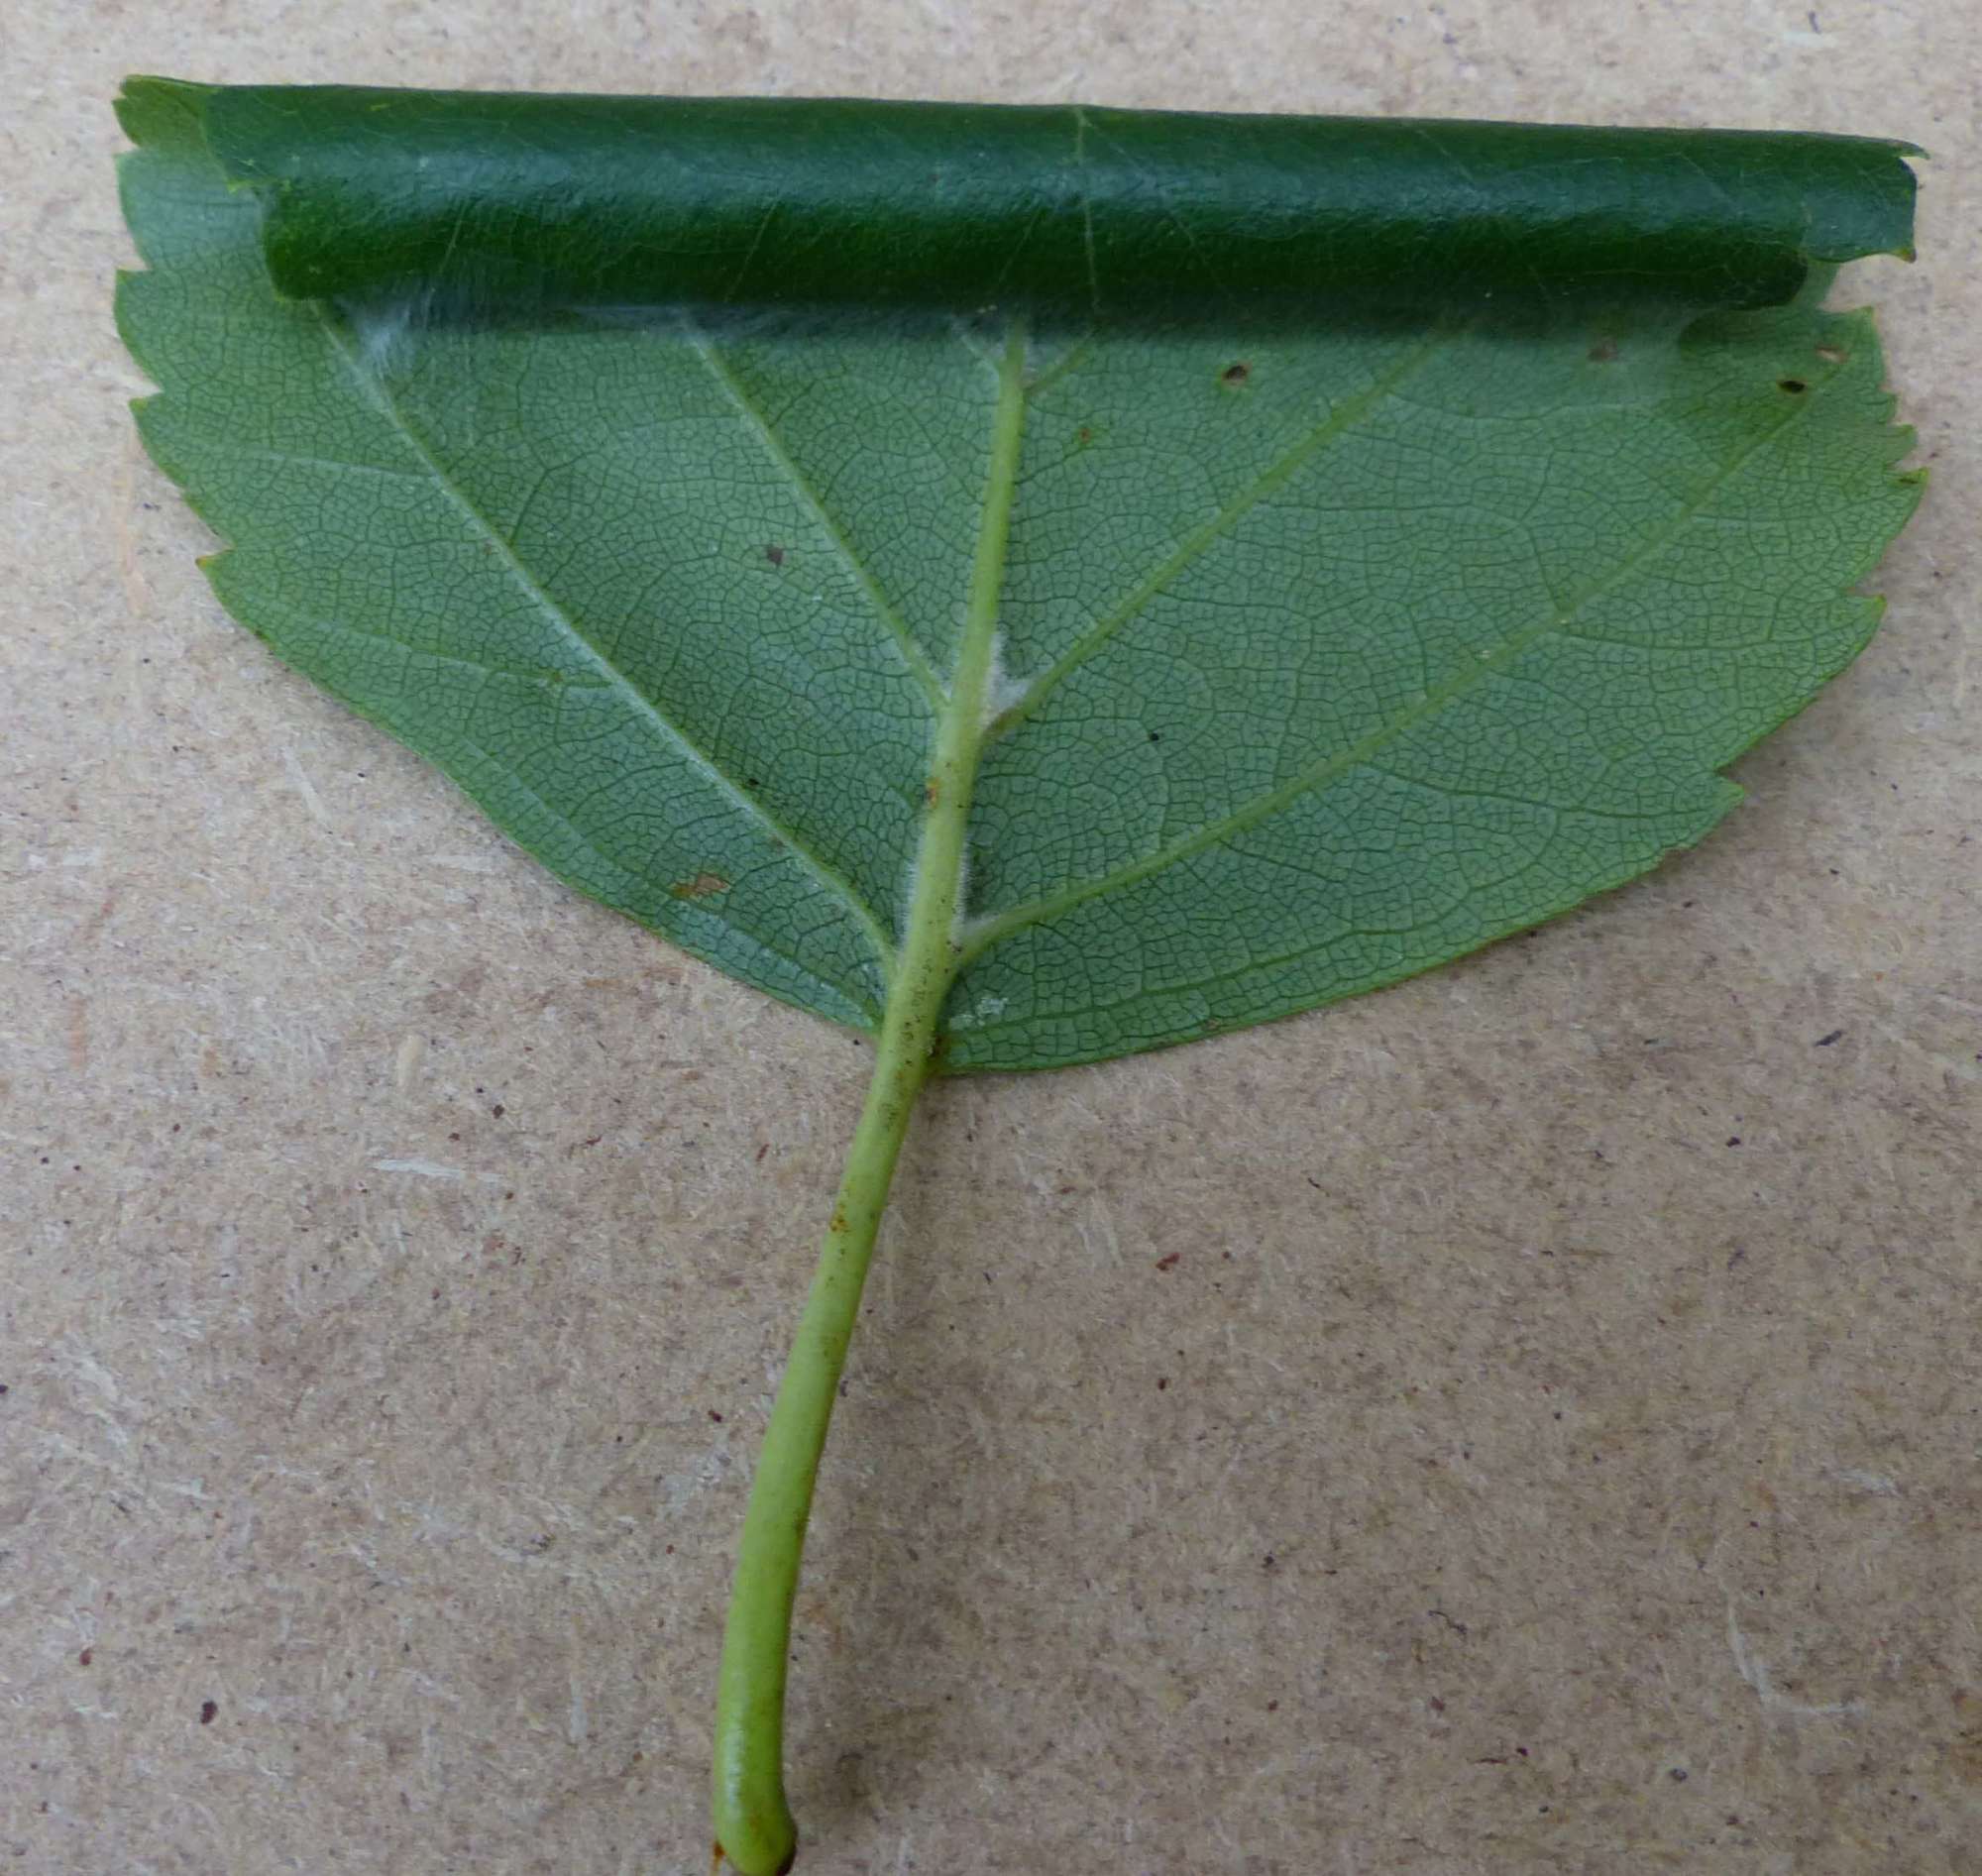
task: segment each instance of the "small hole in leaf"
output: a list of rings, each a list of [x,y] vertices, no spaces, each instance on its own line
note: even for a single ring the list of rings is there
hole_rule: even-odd
[[[1846,361],[1848,354],[1840,348],[1828,345],[1821,345],[1816,348],[1816,356],[1822,362],[1832,365],[1840,364]]]
[[[1795,394],[1800,394],[1806,391],[1808,386],[1805,381],[1792,378],[1786,378],[1778,382],[1778,388],[1786,393]]]
[[[1228,366],[1220,375],[1222,383],[1229,386],[1243,386],[1250,379],[1251,368],[1248,363],[1241,361]]]
[[[1598,340],[1590,348],[1587,356],[1591,362],[1603,363],[1614,361],[1618,355],[1618,348],[1614,339],[1605,337]]]

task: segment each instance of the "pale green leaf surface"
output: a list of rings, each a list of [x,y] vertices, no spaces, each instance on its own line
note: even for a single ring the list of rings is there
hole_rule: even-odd
[[[1802,705],[1866,642],[1878,607],[1853,592],[1914,504],[1869,320],[1805,303],[1770,313],[1522,334],[1369,322],[1302,331],[1036,338],[1000,611],[1002,687],[973,809],[964,966],[948,1001],[946,1068],[1032,1068],[1125,1053],[1271,1018],[1396,980],[1566,909],[1700,838],[1739,797],[1723,766]],[[196,141],[159,123],[126,168],[127,206],[150,270],[123,282],[123,329],[163,393],[142,408],[146,442],[230,546],[210,567],[221,600],[289,661],[440,765],[556,874],[749,983],[843,1024],[877,1026],[922,818],[932,729],[963,622],[991,453],[997,333],[969,326],[705,329],[681,320],[475,326],[343,317],[275,299],[264,278],[250,200],[227,194]]]

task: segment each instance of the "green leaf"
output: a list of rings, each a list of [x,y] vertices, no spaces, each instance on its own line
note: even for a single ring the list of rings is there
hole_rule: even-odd
[[[1869,317],[1822,313],[1810,293],[1791,307],[1697,320],[1658,310],[1518,325],[1371,316],[1310,329],[1054,332],[1033,340],[999,613],[999,704],[975,781],[960,973],[946,1005],[945,1068],[1033,1068],[1122,1054],[1266,1020],[1388,983],[1561,912],[1701,837],[1739,796],[1719,771],[1847,662],[1874,628],[1876,603],[1850,595],[1914,505]],[[122,282],[123,331],[164,393],[140,413],[147,445],[230,545],[209,567],[222,602],[292,663],[440,765],[556,874],[747,982],[845,1025],[878,1027],[925,806],[932,729],[956,658],[992,452],[996,322],[692,323],[687,317],[421,323],[406,307],[358,317],[276,297],[263,269],[254,196],[226,188],[196,130],[198,93],[146,91],[126,206],[151,269]]]
[[[916,1096],[933,1069],[1049,1067],[1177,1043],[1379,987],[1565,910],[1702,836],[1740,796],[1722,770],[1862,648],[1879,608],[1852,592],[1915,503],[1869,318],[1820,310],[1829,259],[1905,244],[1911,185],[1894,146],[1542,133],[1513,126],[1356,132],[1073,115],[1144,154],[1113,176],[1050,142],[1070,120],[835,106],[743,110],[212,90],[146,80],[126,93],[125,208],[149,269],[121,282],[121,329],[162,391],[139,411],[147,446],[229,544],[208,566],[220,599],[288,660],[441,766],[554,872],[748,983],[876,1036],[875,1069],[751,1490],[718,1683],[714,1815],[717,1851],[746,1876],[789,1870],[797,1840],[780,1779],[785,1681],[803,1533],[867,1266]],[[869,259],[903,266],[875,301],[941,304],[993,268],[1081,259],[1090,306],[907,318],[555,309],[611,281],[651,291],[646,249],[742,289],[727,247],[753,219],[787,286],[843,297]],[[1327,226],[1349,188],[1371,225],[1329,235],[1353,284],[1455,267],[1443,312],[1380,312],[1372,296],[1207,324],[1207,277],[1266,290],[1299,227],[1218,222],[1235,150],[1293,152]],[[907,171],[860,208],[865,167],[894,145],[983,159],[976,208],[907,212]],[[1126,282],[1160,289],[1166,253],[1193,316],[1140,327],[1088,316]],[[819,131],[844,190],[797,231],[774,210]],[[712,227],[642,179],[658,124],[701,155],[670,173]],[[295,281],[419,287],[365,309],[277,292]],[[1648,265],[1627,312],[1591,297],[1623,242]],[[462,282],[521,291],[523,302],[461,300]],[[1727,219],[1717,235],[1694,187],[1693,163]],[[1732,312],[1684,309],[1709,281]],[[1484,297],[1536,267],[1536,292]]]

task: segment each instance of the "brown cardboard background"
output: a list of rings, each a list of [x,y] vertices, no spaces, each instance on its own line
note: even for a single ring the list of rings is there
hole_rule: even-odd
[[[1982,1867],[1982,1596],[1977,1531],[1982,706],[1973,618],[1982,357],[1977,21],[1966,0],[1402,6],[1030,4],[135,6],[14,10],[0,246],[0,494],[10,559],[0,642],[0,1863],[24,1871],[700,1871],[713,1652],[748,1468],[864,1068],[847,1040],[718,978],[548,882],[419,764],[279,668],[213,604],[192,562],[209,540],[139,452],[122,400],[143,388],[110,328],[112,93],[122,72],[575,88],[789,90],[1817,127],[1914,136],[1928,146],[1919,267],[1862,267],[1933,486],[1880,578],[1889,623],[1861,664],[1736,771],[1752,801],[1702,850],[1540,934],[1362,1004],[1134,1063],[939,1089],[912,1141],[827,1463],[800,1616],[791,1779],[815,1876],[926,1871],[1953,1873]]]

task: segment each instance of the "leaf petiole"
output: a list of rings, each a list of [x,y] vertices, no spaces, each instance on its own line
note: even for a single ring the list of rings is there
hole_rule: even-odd
[[[792,1612],[817,1473],[889,1187],[918,1094],[934,1067],[942,1008],[956,973],[970,801],[985,739],[1008,535],[1024,426],[1026,333],[1015,319],[1000,357],[984,504],[975,548],[968,607],[955,670],[937,717],[913,891],[870,1082],[813,1282],[769,1421],[743,1525],[719,1671],[714,1758],[713,1809],[716,1850],[743,1876],[780,1876],[796,1858],[797,1836],[782,1783],[783,1722]]]

